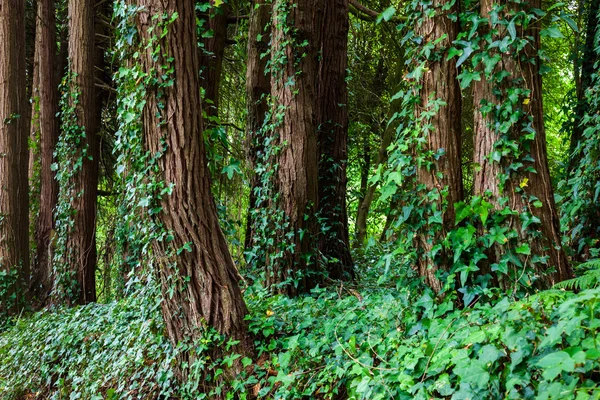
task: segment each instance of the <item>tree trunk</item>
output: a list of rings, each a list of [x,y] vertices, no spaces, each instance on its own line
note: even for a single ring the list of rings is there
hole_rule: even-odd
[[[52,253],[51,238],[55,227],[53,215],[56,206],[58,193],[58,185],[51,167],[54,161],[53,156],[59,136],[59,125],[56,116],[59,110],[59,80],[56,65],[57,58],[55,8],[53,0],[39,0],[36,33],[36,46],[35,55],[33,96],[34,98],[33,123],[38,132],[40,143],[40,171],[39,176],[40,182],[39,212],[37,217],[35,230],[36,254],[32,269],[32,278],[31,285],[32,291],[42,305],[52,288]]]
[[[84,304],[96,301],[95,275],[96,261],[96,235],[95,228],[96,216],[99,157],[98,114],[96,106],[95,75],[94,65],[95,55],[94,0],[69,0],[69,29],[68,52],[72,77],[70,93],[79,93],[75,111],[78,126],[85,131],[85,137],[80,144],[76,157],[82,157],[82,168],[70,178],[69,187],[73,187],[72,192],[73,225],[67,235],[65,248],[66,252],[58,262],[66,264],[76,280],[75,291],[66,291],[66,302],[70,304]],[[68,132],[61,132],[61,135],[68,135]]]
[[[578,165],[580,157],[577,156],[576,152],[582,137],[584,129],[581,123],[585,115],[589,108],[589,105],[586,99],[586,91],[592,84],[592,76],[595,71],[596,62],[598,58],[595,49],[595,39],[598,28],[598,13],[600,6],[600,0],[590,0],[589,4],[586,29],[586,37],[583,54],[583,59],[581,62],[581,72],[580,83],[577,92],[577,104],[575,110],[575,119],[570,142],[569,155],[569,160],[567,168],[567,173],[572,172]]]
[[[547,267],[540,263],[536,264],[537,274],[541,277],[536,286],[548,287],[557,282],[571,277],[572,273],[560,244],[559,218],[556,209],[547,158],[546,139],[543,118],[542,83],[539,71],[540,61],[537,53],[540,45],[539,27],[534,26],[523,32],[519,32],[520,37],[532,37],[532,42],[524,48],[526,60],[535,60],[535,63],[527,62],[516,63],[514,54],[503,54],[498,69],[509,71],[513,77],[523,77],[525,87],[531,91],[528,104],[524,103],[523,111],[532,117],[532,127],[535,132],[535,138],[530,142],[528,153],[523,155],[532,157],[533,161],[523,161],[523,171],[530,166],[536,172],[511,173],[501,193],[499,177],[508,171],[508,167],[513,160],[502,159],[498,162],[491,161],[490,156],[501,137],[495,128],[495,121],[491,115],[483,116],[479,105],[484,101],[494,104],[499,104],[505,99],[505,95],[498,97],[493,94],[507,90],[506,84],[513,78],[505,78],[500,88],[494,87],[491,80],[483,76],[481,82],[474,85],[475,123],[474,162],[481,167],[475,172],[474,187],[474,194],[478,196],[489,194],[492,203],[497,210],[505,207],[497,203],[500,196],[508,197],[508,207],[522,215],[528,211],[540,219],[539,229],[542,236],[532,241],[527,239],[532,236],[523,233],[518,215],[510,219],[509,224],[520,233],[522,240],[529,242],[532,254],[548,257]],[[523,133],[520,121],[509,133],[509,139],[516,141]],[[492,0],[482,0],[481,5],[482,16],[488,15],[493,6]],[[527,199],[532,196],[541,202],[541,207],[533,207]],[[541,0],[536,0],[528,3],[531,8],[541,8]],[[503,249],[497,248],[490,262],[496,261]],[[547,275],[548,267],[554,267],[556,271]]]
[[[457,69],[454,61],[446,61],[446,54],[439,60],[427,62],[429,70],[424,74],[420,94],[422,108],[417,110],[417,119],[422,112],[435,110],[435,114],[426,121],[431,129],[421,128],[425,131],[427,140],[423,150],[436,154],[443,149],[444,153],[432,163],[431,168],[421,165],[417,170],[417,181],[425,187],[427,192],[438,192],[431,199],[437,210],[442,212],[442,224],[438,227],[426,226],[430,230],[436,231],[433,235],[425,233],[418,234],[418,247],[425,253],[418,261],[418,272],[436,292],[442,291],[443,285],[436,275],[438,269],[449,269],[449,262],[443,254],[439,260],[433,260],[430,253],[435,244],[440,242],[445,235],[454,225],[454,203],[463,200],[463,191],[461,161],[461,123],[460,119],[461,103],[461,94],[457,74]],[[449,14],[458,15],[460,2],[456,1],[449,9],[443,9],[451,2],[444,0],[433,0],[432,6],[436,13],[430,17],[426,9],[422,22],[416,29],[417,35],[423,37],[426,44],[440,40],[436,45],[437,50],[445,50],[451,47],[460,30],[459,22],[450,20]],[[447,197],[443,200],[441,191],[448,187]],[[440,98],[445,104],[438,107],[434,102]]]
[[[207,127],[215,125],[215,118],[218,118],[219,92],[219,88],[222,69],[223,59],[227,38],[228,17],[230,14],[230,6],[226,3],[221,2],[219,6],[215,6],[215,0],[210,0],[211,4],[210,15],[206,16],[205,28],[212,31],[212,36],[208,37],[203,40],[204,48],[200,50],[201,85],[204,90],[204,111],[207,116],[205,123]]]
[[[348,119],[348,92],[346,80],[349,20],[348,19],[348,0],[325,1],[320,41],[321,51],[317,87],[316,125],[318,130],[319,162],[319,195],[318,199],[320,218],[328,229],[320,233],[319,250],[326,259],[329,277],[333,279],[347,279],[354,276],[352,258],[350,252],[346,198],[347,181],[346,170],[347,165]]]
[[[269,76],[265,73],[268,57],[260,57],[269,50],[271,5],[267,0],[257,0],[251,7],[251,12],[249,21],[248,42],[248,55],[246,81],[247,111],[246,129],[249,166],[254,170],[258,160],[258,153],[263,151],[261,132],[269,106],[267,99],[271,89]],[[257,206],[257,189],[260,183],[257,174],[253,172],[251,179],[251,185],[249,201],[249,209],[246,224],[246,233],[244,247],[246,251],[251,251],[254,234],[254,223],[252,215]]]
[[[194,0],[175,0],[168,2],[156,0],[137,0],[141,9],[138,21],[138,31],[147,44],[156,32],[149,32],[148,28],[161,23],[154,16],[170,16],[177,12],[178,16],[168,27],[166,35],[160,42],[161,49],[158,59],[154,59],[152,45],[142,53],[145,70],[150,73],[155,69],[157,78],[165,74],[163,66],[170,66],[174,73],[166,78],[173,84],[149,87],[146,106],[143,113],[145,142],[151,154],[162,153],[158,161],[161,179],[166,186],[173,185],[171,195],[162,195],[160,220],[164,228],[173,237],[172,241],[156,241],[153,246],[156,254],[160,259],[158,273],[163,293],[162,310],[167,333],[174,344],[181,343],[193,344],[202,339],[208,325],[241,343],[231,350],[246,355],[252,350],[244,318],[247,311],[238,283],[239,277],[219,224],[215,202],[211,192],[210,172],[207,165],[203,135],[202,105],[199,89],[199,61],[196,44]],[[191,351],[182,354],[178,364],[180,378],[185,381],[188,373],[181,363],[192,365],[198,355]],[[236,371],[241,367],[236,363]]]
[[[316,258],[318,228],[314,214],[318,207],[318,155],[315,100],[318,69],[318,46],[321,10],[319,0],[276,0],[273,11],[271,92],[274,104],[273,108],[275,127],[274,132],[282,146],[278,161],[279,167],[275,179],[275,186],[280,195],[277,207],[284,212],[287,225],[277,239],[286,241],[283,258],[268,260],[267,286],[271,287],[291,280],[295,283],[286,284],[281,290],[292,296],[309,290],[317,284],[320,278],[316,276],[318,265]]]
[[[5,299],[0,299],[0,310],[12,308],[16,311],[21,308],[20,300],[24,297],[29,278],[28,181],[27,183],[29,125],[25,119],[28,114],[27,110],[25,72],[25,2],[18,0],[0,0],[0,77],[0,271],[16,274],[17,282]],[[12,305],[8,298],[12,294],[17,295],[17,303]]]

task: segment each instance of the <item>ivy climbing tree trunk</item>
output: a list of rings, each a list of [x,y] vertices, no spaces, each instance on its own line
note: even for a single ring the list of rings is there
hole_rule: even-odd
[[[247,157],[252,169],[256,167],[258,159],[258,153],[263,151],[261,143],[262,139],[259,134],[263,126],[269,106],[268,97],[271,89],[270,78],[266,71],[268,57],[264,55],[269,51],[271,6],[270,0],[256,0],[251,6],[249,21],[248,42],[248,54],[246,80],[247,112],[246,126],[247,144]],[[257,189],[260,184],[258,174],[252,173],[249,201],[249,209],[246,224],[246,233],[244,247],[246,251],[251,251],[254,234],[253,210],[257,208]]]
[[[68,52],[70,74],[69,101],[74,110],[74,121],[79,128],[85,132],[84,138],[72,144],[77,147],[75,164],[81,163],[81,167],[69,178],[68,187],[72,198],[70,206],[72,210],[72,225],[67,234],[64,251],[57,263],[64,263],[73,276],[75,286],[64,293],[66,302],[70,304],[84,304],[96,301],[95,275],[96,263],[96,236],[95,227],[96,219],[99,158],[98,113],[94,80],[95,44],[94,0],[70,0],[68,5],[69,11],[69,29]],[[68,130],[62,130],[61,135],[67,136],[72,133]]]
[[[346,199],[347,179],[346,175],[348,138],[348,92],[346,79],[349,20],[348,0],[331,0],[323,5],[323,17],[319,43],[321,47],[317,86],[316,124],[318,131],[319,161],[319,182],[318,201],[320,218],[326,229],[321,232],[319,238],[319,248],[322,255],[326,258],[329,277],[335,279],[346,279],[353,276],[352,259],[350,252]]]
[[[40,0],[37,5],[38,11],[37,15],[34,75],[32,124],[38,132],[40,147],[39,155],[40,169],[39,175],[40,181],[39,211],[35,224],[36,255],[32,267],[31,287],[33,293],[42,304],[45,300],[52,288],[52,249],[51,240],[55,226],[53,215],[57,203],[58,185],[51,167],[54,161],[53,156],[59,136],[59,124],[56,115],[59,110],[59,72],[56,67],[57,59],[55,7],[53,0]]]
[[[275,0],[273,12],[271,92],[274,104],[274,134],[278,137],[281,149],[278,159],[279,168],[275,178],[275,184],[280,196],[276,206],[285,213],[284,231],[277,240],[285,240],[283,257],[268,259],[267,287],[291,281],[280,289],[290,295],[307,291],[316,285],[319,279],[316,274],[318,266],[316,257],[318,229],[314,213],[318,208],[318,154],[316,118],[316,83],[318,72],[319,31],[321,16],[321,0]]]
[[[424,6],[422,22],[415,29],[417,35],[424,38],[424,43],[434,43],[436,50],[442,53],[441,57],[428,61],[428,70],[423,75],[420,95],[422,104],[417,110],[417,118],[425,116],[421,128],[427,137],[423,150],[436,154],[428,165],[423,164],[417,168],[417,180],[431,195],[427,201],[435,205],[435,212],[441,213],[441,223],[435,222],[426,227],[427,233],[420,233],[417,239],[419,248],[425,253],[418,261],[418,273],[437,293],[444,287],[436,275],[438,269],[448,269],[448,258],[443,254],[437,259],[431,256],[431,252],[436,243],[440,242],[447,232],[453,227],[455,218],[453,204],[463,199],[463,192],[461,158],[461,123],[460,119],[461,103],[461,94],[457,76],[455,60],[447,61],[447,49],[451,47],[460,30],[458,19],[452,20],[451,13],[456,17],[459,11],[459,2],[454,0],[432,0],[433,15]],[[447,193],[444,198],[443,192],[447,189]]]
[[[520,27],[517,35],[522,38],[529,37],[530,44],[523,50],[525,59],[534,62],[519,62],[513,54],[503,53],[497,68],[502,71],[507,71],[512,75],[495,87],[492,80],[484,77],[474,87],[475,120],[474,161],[477,166],[474,181],[474,194],[480,196],[490,196],[490,200],[497,210],[505,207],[498,202],[503,196],[509,200],[507,206],[518,213],[509,220],[510,227],[518,231],[521,239],[528,243],[532,256],[546,258],[548,262],[539,262],[535,264],[538,287],[548,287],[557,282],[572,277],[572,272],[562,249],[558,214],[556,209],[547,158],[546,139],[543,116],[542,89],[542,82],[539,70],[541,63],[538,53],[540,46],[539,28],[534,24],[526,30]],[[506,100],[506,92],[513,89],[507,86],[513,83],[522,86],[529,91],[529,96],[523,103],[523,112],[526,118],[531,117],[526,130],[519,121],[508,133],[507,139],[517,143],[527,143],[523,145],[524,153],[518,161],[508,158],[496,159],[492,156],[503,136],[496,129],[499,121],[495,120],[490,111],[484,116],[481,106],[490,103],[496,105]],[[533,225],[540,234],[535,240],[531,240],[533,236],[523,232],[522,217],[530,213],[539,219],[539,223]],[[482,0],[481,5],[482,16],[490,15],[495,2],[489,0]],[[541,0],[535,0],[528,3],[528,7],[541,9]],[[522,137],[530,132],[529,128],[535,132],[533,139],[523,142]],[[493,262],[508,249],[496,249]],[[511,171],[513,163],[524,164],[516,173]],[[506,182],[501,182],[502,176],[506,176]],[[492,34],[496,36],[498,32],[494,30]],[[503,93],[499,97],[494,93]]]
[[[20,300],[24,294],[29,279],[28,190],[28,125],[25,120],[27,113],[25,73],[25,2],[18,0],[1,0],[0,5],[0,179],[0,271],[14,274],[14,286],[5,294],[6,298],[0,298],[0,312],[11,308],[16,311],[21,308]],[[17,304],[8,300],[13,295],[17,295]]]
[[[158,84],[148,88],[147,102],[143,114],[145,143],[152,154],[163,153],[158,161],[160,180],[172,188],[171,193],[162,195],[160,201],[161,208],[160,221],[172,240],[155,241],[154,245],[155,253],[159,258],[158,274],[163,292],[162,310],[167,333],[173,343],[195,344],[203,338],[209,326],[241,343],[231,349],[239,354],[251,353],[251,344],[244,319],[247,311],[238,283],[239,277],[219,224],[215,202],[212,196],[210,177],[203,138],[203,123],[199,76],[199,62],[196,37],[195,4],[193,0],[176,0],[165,2],[158,0],[137,0],[141,8],[138,19],[138,31],[146,43],[150,43],[142,54],[144,70],[151,75],[154,70]],[[185,381],[188,372],[183,363],[191,366],[198,355],[191,351],[181,353],[178,365],[179,377]],[[158,32],[165,36],[158,42],[152,42],[152,37]],[[163,18],[177,17],[166,27]],[[155,46],[160,46],[157,56],[153,53]],[[236,363],[235,368],[238,372],[241,365]]]

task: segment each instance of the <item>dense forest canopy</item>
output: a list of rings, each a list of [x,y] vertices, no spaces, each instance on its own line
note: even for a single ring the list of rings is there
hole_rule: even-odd
[[[558,2],[535,0],[0,0],[0,398],[5,399],[578,399],[600,399],[600,59],[599,0]]]

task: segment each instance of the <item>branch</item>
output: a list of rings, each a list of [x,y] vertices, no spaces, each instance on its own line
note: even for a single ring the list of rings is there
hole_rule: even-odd
[[[349,0],[350,10],[354,16],[362,20],[367,21],[376,21],[380,14],[379,12],[368,8],[360,3],[358,0]],[[399,16],[395,16],[389,21],[395,22],[399,22],[405,20],[406,18]]]
[[[238,15],[236,16],[230,15],[228,16],[227,17],[227,23],[230,24],[240,22],[238,21],[249,19],[249,16],[247,15]]]

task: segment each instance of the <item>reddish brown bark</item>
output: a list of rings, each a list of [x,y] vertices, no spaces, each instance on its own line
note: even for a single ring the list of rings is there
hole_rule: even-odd
[[[39,211],[35,225],[36,256],[32,266],[31,286],[33,294],[43,303],[52,288],[52,254],[51,237],[55,226],[53,216],[57,201],[58,191],[58,185],[51,167],[53,161],[53,155],[59,136],[59,124],[56,115],[58,111],[59,95],[59,75],[56,66],[57,58],[55,9],[53,0],[40,0],[37,5],[38,11],[36,30],[36,42],[34,72],[33,102],[34,106],[32,123],[36,130],[39,137],[40,149],[39,155],[40,169],[39,177],[40,181]]]
[[[352,260],[350,252],[346,198],[347,178],[346,174],[348,130],[348,92],[346,80],[349,20],[348,11],[348,0],[331,0],[323,5],[323,19],[320,33],[321,59],[319,65],[317,88],[316,124],[318,131],[319,161],[319,212],[323,222],[329,229],[322,232],[319,238],[319,250],[326,258],[329,277],[335,279],[345,279],[353,277]]]
[[[254,169],[258,160],[258,153],[262,151],[261,138],[259,132],[263,126],[269,105],[267,99],[271,89],[270,78],[266,72],[268,57],[262,55],[268,52],[269,48],[270,32],[271,3],[266,0],[256,0],[251,6],[251,12],[249,20],[248,43],[248,55],[246,81],[247,111],[246,127],[247,141],[247,157],[252,169]],[[249,203],[249,210],[246,225],[246,233],[244,247],[248,252],[251,248],[254,235],[254,224],[251,212],[257,208],[257,196],[256,192],[259,185],[259,179],[256,173],[252,173]]]
[[[274,134],[278,136],[282,149],[278,159],[279,165],[275,185],[280,195],[278,207],[284,211],[288,225],[278,240],[286,240],[286,250],[282,259],[268,260],[267,287],[291,280],[295,281],[281,289],[291,295],[307,291],[318,283],[316,254],[317,244],[317,226],[314,214],[318,207],[318,155],[315,100],[318,69],[318,45],[321,14],[320,0],[298,0],[291,2],[279,0],[275,2],[273,12],[272,54],[273,72],[271,80],[271,93],[273,98],[275,125]]]
[[[7,272],[17,270],[19,280],[12,294],[17,294],[18,299],[22,298],[29,279],[28,194],[28,133],[29,125],[26,120],[28,114],[26,96],[25,68],[25,2],[17,0],[1,0],[0,5],[0,176],[0,269]],[[7,306],[20,308],[20,304],[7,304],[4,299],[0,299],[0,311]]]
[[[461,161],[461,123],[460,119],[461,103],[461,94],[457,76],[457,69],[454,61],[446,61],[446,51],[439,60],[427,62],[429,70],[424,73],[420,95],[421,99],[421,108],[417,110],[417,116],[436,107],[431,103],[440,98],[444,103],[426,122],[431,128],[422,127],[427,136],[424,150],[436,153],[443,149],[444,154],[434,161],[431,168],[419,167],[417,171],[417,179],[419,183],[425,185],[427,192],[437,191],[438,195],[434,201],[438,211],[442,211],[442,224],[434,235],[422,234],[418,236],[418,246],[426,253],[418,261],[418,272],[437,293],[444,287],[436,275],[438,269],[449,269],[449,262],[443,254],[437,261],[428,256],[435,243],[440,241],[454,225],[454,204],[463,199],[463,191]],[[449,2],[445,0],[433,0],[431,7],[435,9],[434,15],[430,17],[426,9],[422,23],[416,27],[416,34],[423,37],[425,43],[440,40],[435,49],[448,49],[456,38],[460,30],[459,22],[450,20],[449,14],[458,15],[458,0],[447,10],[443,9]],[[447,198],[443,199],[441,192],[446,186],[448,190]]]
[[[208,168],[203,137],[202,107],[199,89],[199,60],[196,44],[194,0],[175,0],[168,2],[156,0],[138,0],[137,4],[142,7],[138,18],[138,29],[145,42],[156,33],[147,30],[158,23],[152,16],[178,14],[178,18],[168,26],[168,32],[161,42],[161,52],[158,60],[153,59],[152,48],[147,48],[142,57],[146,71],[157,70],[156,75],[162,76],[162,66],[170,64],[173,69],[173,84],[165,88],[153,87],[148,88],[147,103],[143,114],[145,143],[152,154],[164,152],[158,162],[161,182],[173,186],[171,195],[162,195],[160,220],[165,229],[173,236],[172,241],[155,241],[154,246],[155,253],[159,258],[158,274],[163,292],[162,310],[167,333],[173,343],[194,343],[202,338],[207,326],[216,328],[220,332],[242,342],[231,350],[243,354],[250,353],[251,345],[244,319],[247,311],[238,283],[239,276],[229,252],[226,240],[220,228],[215,203],[211,193],[210,172]],[[197,356],[192,352],[183,352],[180,357],[178,368],[180,378],[186,380],[187,372],[182,363],[192,364]],[[173,249],[182,249],[178,255]],[[165,107],[159,109],[159,102]]]
[[[96,94],[94,82],[95,43],[94,0],[69,0],[69,30],[68,53],[71,73],[76,75],[72,77],[71,93],[79,93],[75,111],[78,125],[85,131],[85,140],[82,141],[78,156],[82,155],[83,149],[87,148],[80,171],[71,178],[74,188],[72,193],[73,199],[71,205],[74,211],[73,226],[69,232],[66,242],[67,253],[63,261],[74,274],[76,281],[76,293],[67,293],[71,298],[67,299],[68,303],[85,304],[96,300],[95,276],[96,258],[96,239],[95,226],[96,218],[99,150],[98,121],[99,116],[96,106]]]
[[[540,60],[537,53],[540,45],[539,27],[535,25],[524,32],[519,32],[519,36],[532,38],[531,44],[525,47],[526,60],[535,60],[534,63],[515,60],[513,54],[503,54],[500,64],[497,68],[511,72],[512,76],[503,80],[501,91],[515,78],[524,77],[524,86],[531,91],[528,104],[523,106],[525,112],[532,117],[532,127],[535,131],[535,137],[529,146],[528,155],[535,161],[531,162],[523,160],[524,168],[532,167],[536,172],[523,172],[510,175],[504,187],[504,191],[500,193],[498,175],[505,172],[511,160],[501,160],[500,163],[490,161],[490,156],[501,136],[495,131],[492,115],[484,117],[480,110],[481,101],[486,101],[495,104],[502,102],[504,97],[493,96],[492,81],[484,78],[474,86],[475,120],[475,150],[474,161],[481,169],[476,170],[474,182],[474,195],[483,195],[487,192],[491,194],[491,201],[497,209],[501,208],[497,201],[499,197],[505,196],[509,199],[507,206],[521,214],[528,211],[540,219],[539,229],[542,237],[533,240],[521,230],[518,215],[510,220],[510,225],[517,230],[530,245],[532,254],[548,257],[548,265],[536,264],[539,279],[535,285],[542,287],[548,287],[557,282],[572,277],[572,272],[560,244],[559,216],[556,209],[547,158],[546,139],[543,119],[542,82],[539,72]],[[481,4],[482,14],[486,15],[492,10],[493,4],[492,0],[483,0]],[[510,139],[517,140],[523,133],[519,123],[510,134]],[[534,196],[543,204],[539,208],[532,206],[525,197]],[[541,0],[536,0],[529,3],[530,7],[541,8]],[[556,272],[548,273],[548,268],[554,268]],[[496,249],[495,253],[501,253],[504,249]],[[520,182],[526,182],[521,189]]]

